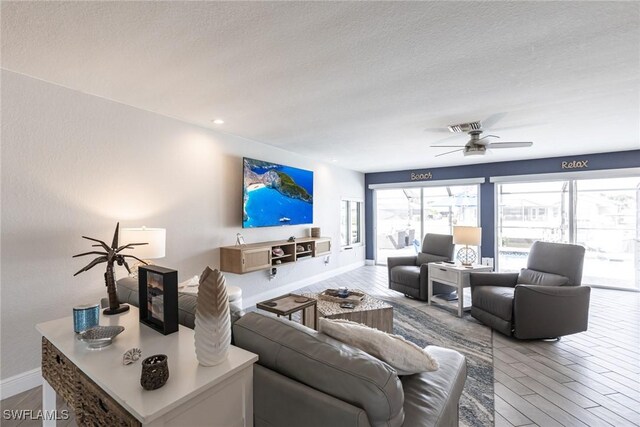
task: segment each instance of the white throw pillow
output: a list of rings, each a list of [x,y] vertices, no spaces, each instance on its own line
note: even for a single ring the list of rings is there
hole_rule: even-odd
[[[362,324],[340,319],[333,319],[319,318],[319,331],[331,337],[344,343],[357,348],[385,362],[394,368],[401,375],[409,375],[429,371],[434,371],[438,369],[438,363],[427,351],[397,335],[389,334]]]

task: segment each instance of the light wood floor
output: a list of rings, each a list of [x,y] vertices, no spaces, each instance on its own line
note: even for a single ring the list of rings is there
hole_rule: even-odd
[[[640,294],[613,290],[592,289],[589,331],[563,338],[559,341],[518,341],[497,333],[493,333],[495,385],[495,426],[502,426],[627,426],[640,425]],[[386,267],[364,267],[314,285],[314,289],[343,286],[363,289],[372,294],[387,298],[405,298],[398,293],[388,289]],[[2,409],[37,409],[41,408],[40,387],[2,401]],[[36,422],[10,423],[3,420],[2,425],[39,426]],[[410,305],[424,305],[425,303],[409,300]],[[58,425],[76,425],[72,420]],[[442,310],[436,307],[428,307],[424,310]]]

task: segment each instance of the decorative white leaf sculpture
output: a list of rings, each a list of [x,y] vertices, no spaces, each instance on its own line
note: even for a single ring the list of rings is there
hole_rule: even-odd
[[[208,266],[201,275],[196,308],[195,325],[195,344],[196,356],[200,364],[204,366],[214,366],[226,360],[231,340],[231,329],[229,303],[224,276],[217,270],[211,270]]]

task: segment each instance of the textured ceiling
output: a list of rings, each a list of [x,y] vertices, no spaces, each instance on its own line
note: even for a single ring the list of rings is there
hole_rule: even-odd
[[[640,148],[640,2],[143,2],[2,2],[2,67],[85,92],[275,146],[359,171],[379,171],[623,150]],[[451,135],[424,130],[493,116],[502,117],[493,130],[505,140],[533,140],[534,147],[494,151],[483,157],[465,158],[459,153],[435,158],[446,149],[428,148],[432,144],[465,144],[465,135],[443,140]],[[227,122],[220,128],[210,122],[219,116]]]

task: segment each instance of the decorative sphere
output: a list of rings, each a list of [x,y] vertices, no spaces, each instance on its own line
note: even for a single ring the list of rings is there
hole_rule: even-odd
[[[457,253],[457,259],[464,265],[470,265],[474,263],[477,259],[477,255],[473,249],[466,247],[462,247]]]

